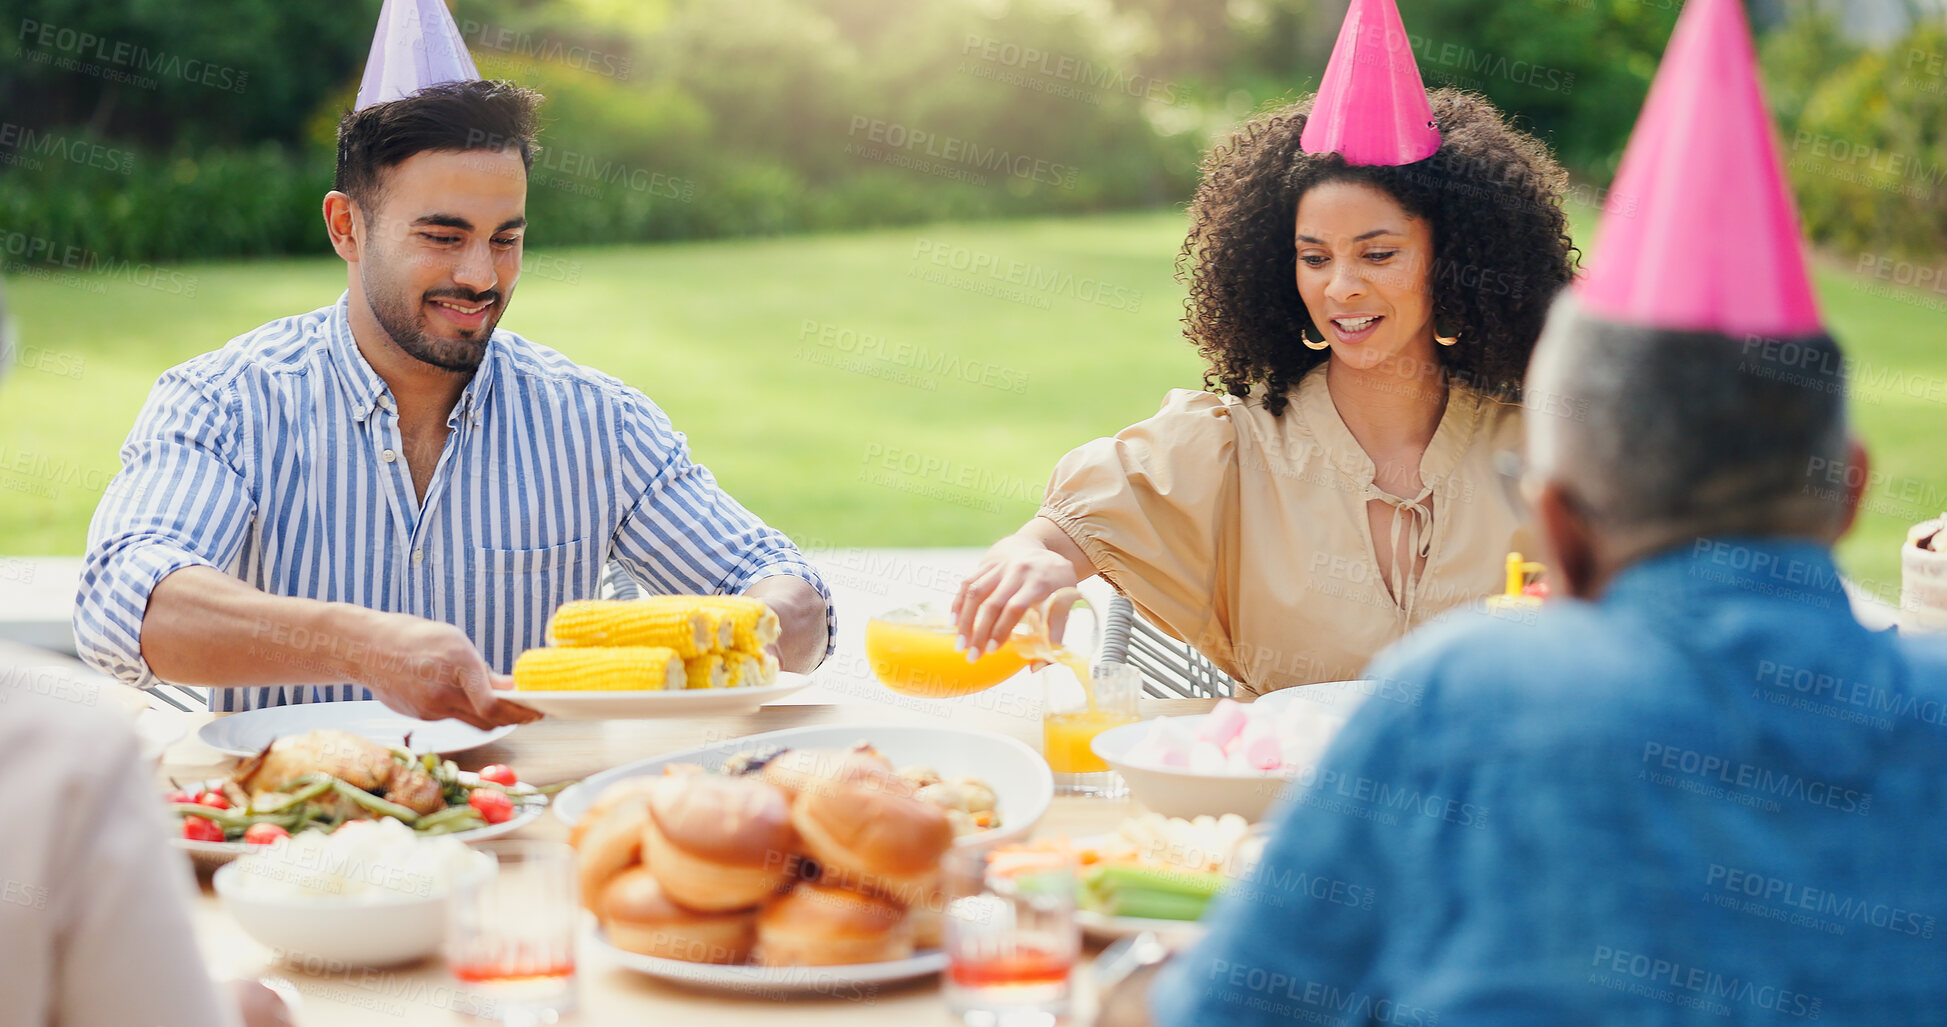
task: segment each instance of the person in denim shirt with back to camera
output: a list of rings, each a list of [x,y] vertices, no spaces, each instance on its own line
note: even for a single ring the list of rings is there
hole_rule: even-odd
[[[1451,615],[1384,652],[1367,671],[1417,701],[1368,701],[1321,761],[1287,793],[1259,868],[1212,910],[1207,938],[1159,972],[1148,1009],[1160,1024],[1508,1024],[1933,1023],[1947,1002],[1947,746],[1947,644],[1869,631],[1854,618],[1829,549],[1851,523],[1867,464],[1846,423],[1843,358],[1819,321],[1756,77],[1748,30],[1737,0],[1693,0],[1683,12],[1614,187],[1637,201],[1633,216],[1608,213],[1588,278],[1558,304],[1529,371],[1527,494],[1552,549],[1557,594],[1533,619]]]

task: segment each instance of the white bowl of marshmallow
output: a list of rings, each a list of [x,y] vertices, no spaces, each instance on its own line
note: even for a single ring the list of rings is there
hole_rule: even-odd
[[[1253,821],[1260,820],[1287,783],[1312,768],[1359,704],[1371,691],[1371,681],[1330,682],[1284,689],[1247,704],[1224,698],[1208,714],[1156,718],[1104,731],[1093,740],[1093,751],[1125,778],[1133,798],[1149,810],[1166,816],[1188,818],[1234,813]]]

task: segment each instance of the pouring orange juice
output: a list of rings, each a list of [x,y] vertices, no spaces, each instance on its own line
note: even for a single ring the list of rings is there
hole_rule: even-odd
[[[902,694],[936,699],[968,695],[993,687],[1027,667],[1043,679],[1044,700],[1043,723],[1044,755],[1064,792],[1091,792],[1109,776],[1109,767],[1090,749],[1093,738],[1104,730],[1136,720],[1135,695],[1141,687],[1128,685],[1121,674],[1105,689],[1098,689],[1086,657],[1071,646],[1052,641],[1049,625],[1053,611],[1089,606],[1076,589],[1068,588],[1056,592],[1045,604],[1029,611],[1002,646],[970,663],[954,646],[956,624],[934,603],[893,610],[867,622],[866,653],[874,674],[887,687]]]
[[[868,662],[876,677],[892,691],[925,698],[947,698],[973,694],[991,688],[1031,665],[1063,664],[1087,682],[1087,666],[1084,658],[1049,640],[1047,612],[1062,596],[1058,591],[1045,606],[1028,610],[1003,646],[970,662],[955,647],[956,627],[952,617],[935,603],[922,603],[881,614],[868,621],[865,640]],[[1071,587],[1069,601],[1086,606]]]
[[[901,694],[926,698],[949,698],[977,693],[1001,683],[1029,665],[1020,645],[1034,627],[1026,616],[1005,645],[971,663],[954,648],[956,626],[937,604],[925,603],[884,613],[867,622],[865,642],[867,657],[873,673],[886,687]]]
[[[1093,675],[1088,662],[1073,646],[1053,644],[1045,630],[1033,635],[1022,650],[1037,667],[1043,682],[1043,750],[1060,794],[1111,795],[1121,792],[1121,780],[1092,749],[1093,739],[1105,730],[1138,720],[1136,701],[1141,689],[1140,676],[1134,668],[1119,664],[1100,666]],[[1046,624],[1053,610],[1088,605],[1073,587],[1058,591],[1049,599],[1039,624]]]

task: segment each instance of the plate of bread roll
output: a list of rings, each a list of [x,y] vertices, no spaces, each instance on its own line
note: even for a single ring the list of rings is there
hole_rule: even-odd
[[[933,974],[946,965],[938,944],[944,903],[940,888],[939,860],[955,846],[988,844],[1026,836],[1048,807],[1054,787],[1045,763],[1025,744],[995,733],[939,727],[857,725],[790,729],[733,740],[611,770],[560,794],[555,806],[579,855],[583,904],[599,923],[598,940],[620,965],[660,978],[735,991],[858,994],[850,989]]]
[[[809,677],[780,670],[773,648],[781,629],[776,613],[760,599],[728,595],[660,595],[628,600],[575,600],[560,605],[550,617],[545,646],[523,651],[512,668],[516,694],[507,698],[551,717],[566,719],[639,718],[746,712],[810,685]]]

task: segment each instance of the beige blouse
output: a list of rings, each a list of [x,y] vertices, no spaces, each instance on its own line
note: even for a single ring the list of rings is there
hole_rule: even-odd
[[[1156,416],[1071,451],[1056,465],[1041,512],[1061,526],[1105,578],[1152,623],[1196,647],[1253,695],[1293,685],[1355,678],[1371,656],[1412,628],[1452,607],[1502,590],[1508,551],[1534,552],[1513,500],[1493,467],[1497,452],[1521,452],[1521,408],[1457,384],[1419,466],[1424,491],[1417,497],[1389,497],[1374,485],[1375,466],[1336,413],[1322,365],[1301,379],[1282,418],[1271,416],[1258,394],[1246,399],[1173,389]],[[1399,599],[1380,574],[1366,504],[1372,499],[1396,506],[1395,522],[1425,557],[1424,572],[1400,583]]]

